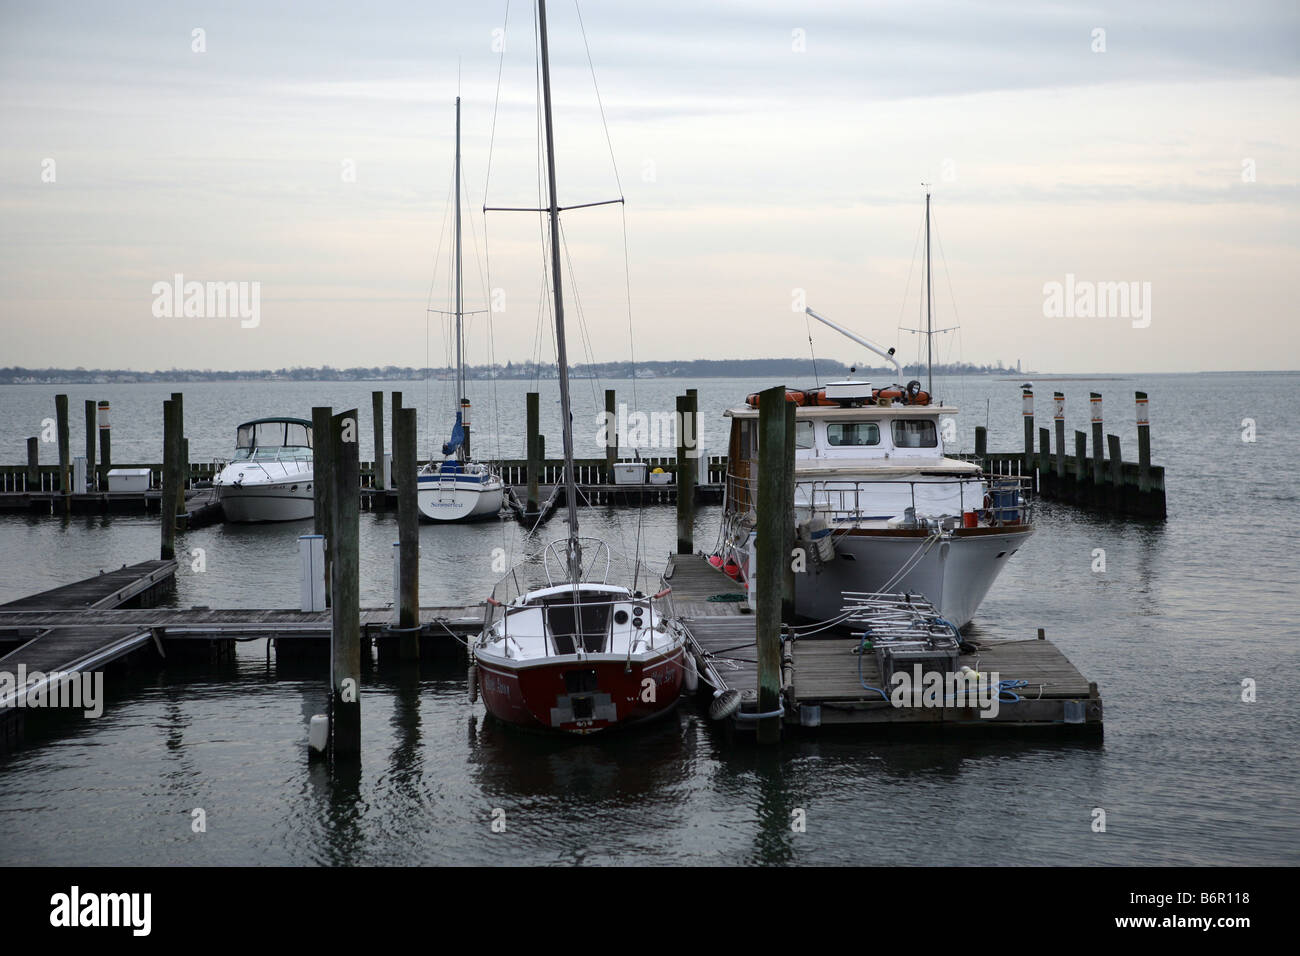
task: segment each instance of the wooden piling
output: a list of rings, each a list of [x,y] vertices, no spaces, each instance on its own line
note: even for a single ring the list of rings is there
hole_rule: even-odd
[[[1061,392],[1054,392],[1054,422],[1056,447],[1055,464],[1055,472],[1058,479],[1065,479],[1065,395]]]
[[[691,396],[686,395],[677,397],[676,406],[678,428],[676,478],[677,554],[694,554],[693,529],[695,517],[694,474],[696,443],[694,432],[694,412]]]
[[[175,487],[176,494],[174,499],[176,514],[185,514],[185,488],[189,470],[188,447],[185,440],[183,402],[183,393],[176,392],[171,395],[173,406],[173,413],[176,417],[176,460],[175,464],[177,471]]]
[[[86,459],[86,477],[92,491],[98,487],[96,468],[96,447],[97,435],[96,420],[97,408],[95,400],[84,400]],[[79,488],[77,492],[85,492],[87,488]]]
[[[71,492],[69,419],[68,418],[68,396],[64,394],[55,395],[57,428],[57,440],[59,459],[59,490],[62,495],[65,513],[70,513],[71,503],[69,496]]]
[[[1039,443],[1038,466],[1042,472],[1047,472],[1051,461],[1050,440],[1051,433],[1047,427],[1041,427],[1038,429],[1039,435]]]
[[[331,417],[329,430],[332,458],[328,480],[330,484],[331,532],[326,548],[331,552],[330,571],[332,580],[331,679],[331,753],[334,759],[357,759],[360,753],[360,631],[359,564],[359,481],[358,414],[355,408]]]
[[[28,437],[27,442],[27,461],[26,490],[38,492],[42,490],[40,486],[39,451],[39,437]]]
[[[332,516],[331,479],[333,464],[332,419],[332,407],[312,407],[314,531],[326,539],[324,574],[327,606],[331,601],[330,594],[332,581],[331,577],[329,540],[333,537],[330,522]]]
[[[161,535],[160,558],[166,560],[175,558],[176,502],[176,487],[180,471],[178,462],[179,456],[179,420],[173,400],[168,399],[163,402],[163,442],[162,483],[159,506]]]
[[[1103,473],[1104,469],[1103,425],[1102,396],[1098,393],[1092,392],[1090,396],[1092,423],[1093,459],[1093,483],[1099,486],[1104,483]]]
[[[1031,474],[1034,467],[1034,399],[1032,388],[1024,387],[1022,391],[1022,414],[1024,426],[1024,462],[1023,469],[1026,474]]]
[[[1122,489],[1124,483],[1123,474],[1123,465],[1119,435],[1107,435],[1111,470],[1111,479],[1113,486],[1117,489]]]
[[[605,396],[606,438],[605,459],[607,476],[606,480],[610,483],[614,481],[613,467],[618,457],[619,443],[616,395],[615,389],[605,389]]]
[[[393,465],[395,470],[398,495],[399,560],[399,657],[403,660],[417,660],[419,656],[419,577],[418,573],[419,539],[418,477],[416,459],[417,414],[415,408],[402,408],[393,422]]]
[[[385,473],[383,464],[384,454],[384,395],[382,391],[372,391],[372,409],[374,458],[373,459],[373,484],[375,489],[382,493],[376,498],[383,499],[382,492],[388,488],[389,476]],[[396,441],[394,432],[394,462],[396,459]],[[396,418],[394,418],[394,429],[396,426]]]
[[[987,428],[984,426],[976,426],[975,431],[975,453],[976,457],[983,459],[987,458]]]
[[[539,493],[538,489],[541,455],[539,444],[539,392],[527,392],[526,397],[526,481],[527,485],[526,498],[526,513],[535,515],[539,509]]]
[[[785,431],[785,444],[782,462],[782,501],[786,503],[791,513],[791,519],[783,524],[783,538],[782,551],[787,557],[784,563],[782,586],[782,621],[793,625],[795,618],[795,573],[793,559],[795,540],[795,530],[793,518],[793,504],[795,492],[795,450],[796,406],[789,402],[782,402],[786,412]]]
[[[98,417],[100,474],[98,480],[98,485],[101,490],[108,490],[108,479],[107,474],[111,467],[111,437],[110,404],[108,400],[98,400]]]
[[[1135,394],[1136,402],[1136,414],[1139,460],[1138,486],[1140,492],[1145,493],[1151,491],[1151,477],[1150,473],[1151,465],[1150,430],[1148,402],[1147,393],[1138,390]]]
[[[1075,479],[1079,482],[1086,481],[1087,445],[1087,433],[1076,429],[1075,433]]]
[[[780,709],[781,659],[781,603],[784,569],[791,557],[785,548],[786,526],[793,523],[793,502],[784,500],[786,434],[785,387],[779,386],[761,392],[759,402],[759,459],[757,514],[757,558],[754,581],[757,592],[757,639],[758,713],[775,715]],[[765,716],[757,720],[757,739],[761,744],[779,742],[781,721],[778,716]]]

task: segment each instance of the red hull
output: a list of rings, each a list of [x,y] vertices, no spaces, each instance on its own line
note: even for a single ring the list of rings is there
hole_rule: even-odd
[[[585,734],[645,720],[672,709],[680,695],[684,673],[684,649],[680,649],[646,663],[632,661],[629,670],[626,660],[571,660],[512,667],[478,658],[480,692],[489,713],[503,721],[520,726]]]

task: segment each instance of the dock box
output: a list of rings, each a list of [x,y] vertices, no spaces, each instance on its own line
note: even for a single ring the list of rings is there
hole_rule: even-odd
[[[647,466],[645,462],[617,462],[612,466],[613,478],[613,483],[617,485],[637,485],[646,483]]]
[[[150,482],[150,468],[127,468],[125,469],[111,469],[108,473],[108,491],[113,492],[144,492],[148,490]]]
[[[649,483],[655,485],[669,485],[673,477],[671,473],[664,471],[651,472],[649,476]]]

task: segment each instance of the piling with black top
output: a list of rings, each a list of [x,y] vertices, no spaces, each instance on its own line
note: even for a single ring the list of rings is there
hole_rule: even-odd
[[[677,554],[694,554],[693,529],[695,517],[694,484],[694,473],[696,448],[694,403],[690,394],[676,398],[676,410],[678,427],[676,480]]]
[[[39,438],[30,436],[27,440],[27,459],[26,490],[31,491],[40,491],[39,448]]]
[[[1056,448],[1055,465],[1055,474],[1058,479],[1065,479],[1065,395],[1061,392],[1054,392],[1054,421]]]
[[[1136,403],[1136,417],[1139,459],[1138,487],[1140,492],[1145,494],[1151,490],[1151,477],[1150,473],[1151,465],[1150,430],[1148,399],[1146,392],[1139,391],[1135,393]]]
[[[984,426],[976,426],[975,431],[975,455],[979,458],[983,459],[987,457],[987,428]]]
[[[607,476],[607,481],[613,483],[613,466],[617,460],[619,447],[619,439],[617,425],[617,416],[616,393],[615,389],[605,389],[605,396],[606,440],[605,457]]]
[[[1031,388],[1025,387],[1022,391],[1022,414],[1024,426],[1024,473],[1031,474],[1034,466],[1034,396]]]
[[[418,478],[416,448],[417,423],[416,408],[401,408],[393,422],[393,466],[395,471],[398,497],[399,563],[398,575],[399,605],[399,657],[403,660],[416,660],[419,656],[419,577],[418,573],[419,541]]]
[[[372,391],[372,408],[374,456],[373,461],[373,483],[376,490],[382,492],[386,490],[389,484],[389,476],[385,473],[383,464],[384,448],[384,393],[380,391]],[[382,493],[374,499],[376,505],[384,499]],[[394,431],[394,461],[396,458],[396,435]],[[396,428],[396,418],[394,418],[394,428]]]
[[[1087,433],[1076,429],[1075,433],[1075,479],[1079,482],[1085,482],[1087,473],[1086,469],[1087,457]]]
[[[108,490],[108,479],[107,474],[111,467],[111,438],[110,403],[106,400],[98,400],[98,417],[100,474],[98,480],[99,489]]]
[[[334,758],[356,759],[360,753],[360,612],[359,585],[359,466],[357,409],[353,409],[331,417],[329,432],[332,455],[331,468],[327,478],[330,484],[330,536],[327,542],[330,559],[332,610],[331,650],[331,698],[330,731],[331,754]]]
[[[1103,437],[1103,422],[1102,395],[1093,391],[1090,395],[1090,402],[1092,423],[1093,463],[1093,485],[1100,487],[1104,482],[1103,472],[1104,460]]]
[[[775,714],[780,710],[781,654],[781,611],[784,570],[790,559],[789,541],[793,539],[793,502],[784,498],[786,486],[784,457],[786,448],[787,406],[784,386],[764,390],[759,397],[759,462],[757,508],[757,558],[753,581],[757,594],[756,622],[757,652],[758,713],[775,715],[757,719],[757,738],[759,743],[779,742],[781,721]]]
[[[96,471],[96,402],[92,400],[85,400],[84,406],[86,438],[86,477],[92,489],[98,487]],[[87,488],[79,488],[77,492],[85,492]]]
[[[333,445],[331,437],[332,407],[312,407],[314,532],[326,538],[324,574],[327,606],[330,602],[331,577],[329,540],[332,536],[330,521],[332,514],[331,479],[333,464]]]
[[[59,459],[59,490],[63,497],[65,512],[70,512],[71,503],[69,496],[71,492],[69,423],[68,418],[68,396],[64,394],[55,395],[57,430],[57,440]]]
[[[535,515],[539,509],[539,493],[538,489],[541,454],[539,443],[539,392],[527,392],[526,397],[526,513]]]

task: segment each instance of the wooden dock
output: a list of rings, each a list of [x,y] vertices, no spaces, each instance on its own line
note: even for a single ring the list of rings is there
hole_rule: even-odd
[[[76,493],[65,496],[60,492],[48,490],[0,492],[0,513],[62,514],[66,496],[71,514],[156,514],[160,511],[161,491],[155,488],[146,491],[124,492],[94,492]],[[214,487],[193,487],[186,492],[185,511],[177,514],[178,527],[194,529],[222,521],[223,512]]]
[[[927,726],[934,729],[1056,729],[1066,731],[1101,732],[1103,711],[1099,693],[1052,642],[1039,638],[979,642],[970,653],[960,654],[958,663],[986,673],[996,672],[1001,679],[1027,682],[1002,696],[995,716],[981,717],[975,708],[895,706],[871,688],[881,688],[881,677],[874,653],[861,653],[862,636],[847,636],[843,631],[801,638],[786,636],[782,643],[782,702],[786,726],[809,728],[836,725],[852,725],[888,728]],[[721,691],[734,690],[740,694],[741,708],[731,721],[738,729],[752,729],[755,721],[745,718],[757,710],[756,619],[733,604],[727,611],[717,604],[681,599],[675,581],[688,582],[687,595],[738,585],[698,556],[676,556],[673,562],[674,596],[702,675],[711,672],[722,680]]]

